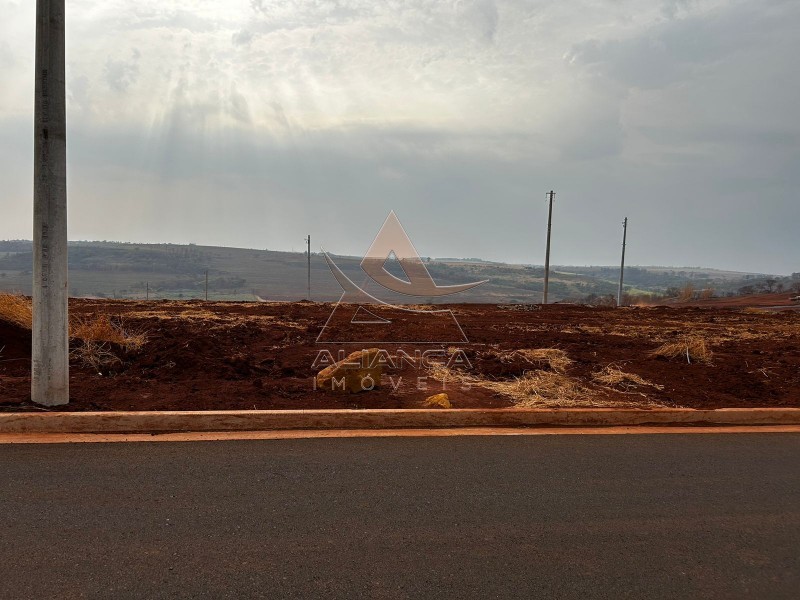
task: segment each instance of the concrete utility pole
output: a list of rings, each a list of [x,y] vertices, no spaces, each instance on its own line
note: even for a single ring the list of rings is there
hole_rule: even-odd
[[[33,402],[48,406],[63,405],[69,403],[69,364],[67,222],[65,70],[65,0],[37,0],[36,10],[34,140],[33,305],[32,344],[32,372],[31,395]]]
[[[628,220],[626,216],[623,222],[623,231],[622,254],[619,285],[618,291],[617,306],[622,306],[623,294],[624,269],[625,265],[626,236],[627,230],[627,222]]]
[[[306,237],[307,247],[307,296],[308,300],[311,300],[311,249],[310,234]]]
[[[547,240],[545,266],[544,283],[543,298],[543,304],[548,304],[549,278],[550,255],[551,235],[552,211],[555,192],[551,190],[547,195],[549,199],[549,207],[547,231]]]

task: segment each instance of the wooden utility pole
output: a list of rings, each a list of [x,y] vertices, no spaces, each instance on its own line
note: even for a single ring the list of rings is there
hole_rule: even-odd
[[[66,134],[65,69],[65,0],[36,0],[34,142],[33,270],[32,374],[31,395],[33,402],[48,406],[63,405],[69,402],[68,262],[67,237]]]
[[[547,195],[549,199],[549,206],[547,232],[546,253],[545,264],[544,285],[543,294],[543,304],[548,304],[549,278],[550,255],[551,239],[552,211],[555,192],[551,190]]]
[[[311,301],[311,249],[310,234],[306,237],[307,247],[307,299]]]
[[[627,222],[628,220],[626,216],[623,222],[623,231],[622,254],[619,284],[617,302],[617,307],[622,306],[623,296],[623,285],[624,277],[625,257],[626,244]]]

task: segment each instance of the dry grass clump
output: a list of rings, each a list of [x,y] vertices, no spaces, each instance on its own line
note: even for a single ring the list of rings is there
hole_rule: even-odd
[[[108,314],[99,314],[93,317],[84,319],[80,318],[72,319],[70,325],[70,336],[81,341],[71,352],[70,357],[77,362],[96,371],[101,372],[123,362],[113,350],[112,345],[120,347],[127,351],[139,351],[147,340],[146,334],[139,332],[132,332],[126,329],[121,322],[115,323]]]
[[[707,364],[711,362],[713,354],[709,346],[704,338],[697,336],[688,336],[680,340],[665,343],[651,353],[651,356],[669,359],[676,359],[681,358],[686,360],[690,365],[693,361]]]
[[[553,371],[530,371],[519,377],[509,380],[488,380],[471,374],[462,370],[452,370],[438,363],[430,371],[431,376],[439,381],[483,388],[499,393],[511,399],[520,408],[564,408],[587,407],[659,407],[663,405],[648,399],[644,395],[640,394],[644,399],[633,401],[608,398],[607,394],[599,389],[591,389],[575,378]]]
[[[147,336],[141,332],[132,332],[125,329],[121,323],[116,323],[106,314],[99,314],[91,318],[74,318],[70,325],[70,336],[87,342],[104,342],[118,345],[129,351],[137,351],[147,342]]]
[[[512,354],[521,356],[527,361],[533,364],[545,364],[553,371],[559,373],[564,373],[573,362],[563,350],[555,348],[543,348],[539,349],[521,349],[513,351]]]
[[[509,380],[488,380],[461,370],[449,369],[444,365],[436,364],[431,370],[431,376],[440,381],[484,388],[511,398],[519,407],[564,407],[602,405],[602,403],[593,403],[588,389],[575,379],[555,371],[530,371],[519,377]]]
[[[32,308],[30,299],[22,295],[5,293],[0,293],[0,320],[7,321],[28,329],[32,329]]]
[[[100,372],[122,362],[120,358],[111,351],[107,343],[103,343],[89,340],[82,340],[80,345],[74,348],[70,352],[70,358],[83,366],[91,368],[95,371]]]
[[[542,348],[538,349],[519,349],[511,351],[490,351],[485,354],[490,356],[497,357],[501,362],[508,363],[516,362],[519,357],[525,362],[534,366],[540,367],[545,365],[551,370],[558,373],[564,373],[573,362],[563,350],[555,348]]]
[[[592,380],[602,386],[614,389],[621,389],[626,392],[642,387],[651,387],[658,390],[663,390],[664,386],[649,381],[636,374],[625,372],[615,365],[609,365],[600,371],[592,374]]]
[[[490,380],[462,370],[450,369],[443,365],[436,364],[430,373],[435,379],[484,388],[501,394],[510,398],[520,407],[565,407],[590,405],[590,391],[577,380],[564,374],[573,363],[565,351],[555,348],[537,348],[539,349],[490,350],[482,354],[487,357],[496,358],[505,363],[523,362],[535,367],[521,376],[508,380]]]
[[[453,382],[468,385],[474,385],[483,382],[484,380],[468,372],[461,369],[449,369],[446,365],[439,363],[434,363],[429,369],[430,376],[439,381]]]
[[[234,317],[223,316],[206,309],[198,308],[185,308],[179,312],[167,312],[157,308],[131,311],[126,314],[133,317],[145,319],[174,320],[184,319],[189,320],[200,320],[206,322],[217,322],[226,323],[230,321],[235,321]]]
[[[608,398],[604,392],[586,387],[577,379],[558,373],[543,371],[527,372],[524,376],[510,382],[492,382],[485,386],[510,396],[517,406],[523,408],[565,408],[588,407],[592,408],[629,407],[662,407],[663,405],[649,399],[643,393],[636,393],[643,399],[629,400]]]
[[[70,338],[94,343],[101,342],[116,344],[127,350],[138,350],[146,343],[147,337],[143,332],[132,332],[125,329],[122,323],[114,323],[108,314],[99,314],[88,318],[74,317],[70,319]],[[32,329],[32,307],[31,300],[24,296],[16,294],[0,293],[0,320],[11,322],[28,329]]]
[[[590,402],[590,391],[578,381],[561,373],[548,371],[527,372],[521,377],[508,381],[485,382],[484,386],[495,391],[502,393],[512,399],[517,406],[526,408],[537,407],[562,407],[585,406]]]
[[[81,342],[70,351],[70,358],[83,365],[101,371],[123,361],[112,352],[111,343],[130,351],[138,350],[146,343],[146,336],[142,333],[131,333],[120,324],[114,323],[108,315],[101,314],[91,318],[73,318],[70,322],[70,337]],[[14,323],[27,329],[32,329],[32,307],[30,299],[21,295],[2,293],[0,297],[0,320]]]

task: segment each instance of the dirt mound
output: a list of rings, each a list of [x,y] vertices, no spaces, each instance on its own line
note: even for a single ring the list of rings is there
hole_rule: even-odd
[[[556,401],[574,406],[624,405],[697,407],[800,406],[800,313],[790,311],[778,313],[721,308],[671,307],[612,309],[557,305],[517,311],[501,305],[449,305],[469,340],[463,344],[381,344],[394,361],[404,351],[409,358],[384,368],[380,389],[353,395],[314,388],[315,375],[326,365],[363,347],[351,344],[319,344],[316,339],[334,308],[330,303],[231,303],[70,300],[70,310],[76,318],[105,314],[134,331],[146,333],[146,343],[135,353],[112,347],[108,365],[100,369],[73,356],[70,410],[158,410],[362,408],[421,408],[430,396],[445,392],[454,408],[508,407],[530,398],[544,403]],[[30,398],[30,331],[0,321],[0,402],[17,408]],[[690,338],[703,340],[713,355],[712,361],[685,360],[685,351],[673,359],[657,358],[655,350]],[[433,370],[424,353],[435,361],[450,361],[461,355],[460,365],[448,365],[455,374],[461,369],[469,375],[444,381],[431,377]],[[330,353],[329,361],[317,361],[321,351]]]
[[[720,298],[712,298],[704,300],[693,300],[688,302],[674,303],[673,306],[679,306],[686,307],[690,306],[703,307],[726,308],[795,308],[800,309],[800,302],[793,301],[792,298],[797,297],[798,293],[786,292],[779,293],[769,293]]]
[[[0,408],[7,406],[13,407],[28,401],[30,396],[31,331],[16,324],[0,319]]]
[[[0,319],[0,360],[9,360],[30,359],[31,351],[31,331],[15,324]]]

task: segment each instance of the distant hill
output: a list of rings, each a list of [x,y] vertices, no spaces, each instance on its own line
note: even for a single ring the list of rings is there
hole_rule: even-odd
[[[208,274],[209,298],[236,300],[298,300],[306,297],[306,257],[304,253],[194,245],[121,243],[115,242],[70,242],[69,247],[70,295],[85,297],[144,298],[148,284],[152,298],[199,298],[204,296],[206,270]],[[489,283],[442,301],[528,303],[541,301],[544,269],[540,266],[506,264],[472,259],[447,259],[426,259],[430,273],[439,284],[446,285],[488,279]],[[690,283],[696,290],[711,289],[718,295],[730,294],[746,284],[758,285],[771,276],[699,268],[629,267],[626,271],[626,293],[667,295]],[[554,300],[580,300],[589,297],[601,298],[616,294],[619,269],[612,266],[554,266],[551,273],[550,294]],[[0,241],[0,290],[31,293],[32,245],[29,240]],[[312,298],[318,301],[336,301],[342,293],[322,255],[312,254]],[[339,267],[356,282],[374,291],[359,265],[360,257],[334,257]],[[381,293],[385,300],[423,303],[432,300],[406,297],[393,298]]]

